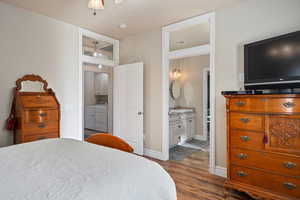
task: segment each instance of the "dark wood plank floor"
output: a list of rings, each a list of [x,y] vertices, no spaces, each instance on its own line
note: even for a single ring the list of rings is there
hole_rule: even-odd
[[[204,152],[195,152],[190,156],[181,161],[164,161],[154,160],[166,169],[172,177],[176,184],[178,200],[221,200],[225,199],[224,195],[225,190],[223,186],[225,179],[221,177],[209,174],[208,171],[209,161],[208,157],[209,157],[208,153]],[[232,191],[229,197],[227,197],[226,200],[252,200],[249,196],[243,193]]]

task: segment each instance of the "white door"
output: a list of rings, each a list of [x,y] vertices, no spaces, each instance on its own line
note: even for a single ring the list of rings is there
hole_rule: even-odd
[[[114,118],[114,123],[113,134],[123,139],[127,142],[134,148],[134,152],[138,154],[143,155],[143,63],[135,63],[133,64],[121,65],[114,68],[113,81],[114,79],[113,89],[114,87]]]

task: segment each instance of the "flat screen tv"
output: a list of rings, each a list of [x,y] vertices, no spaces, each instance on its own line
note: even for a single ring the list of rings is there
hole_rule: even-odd
[[[244,45],[245,87],[247,89],[251,89],[255,90],[262,89],[269,89],[300,88],[300,31],[260,41]]]

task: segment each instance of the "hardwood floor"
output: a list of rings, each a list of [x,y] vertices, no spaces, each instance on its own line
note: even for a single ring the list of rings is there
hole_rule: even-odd
[[[190,156],[181,161],[162,161],[151,159],[157,162],[169,172],[176,184],[178,200],[222,200],[226,198],[224,194],[225,190],[223,186],[225,179],[221,177],[209,174],[208,172],[209,160],[209,156],[207,152],[203,152],[199,151],[194,153]],[[225,200],[252,200],[247,194],[231,191],[229,196]]]

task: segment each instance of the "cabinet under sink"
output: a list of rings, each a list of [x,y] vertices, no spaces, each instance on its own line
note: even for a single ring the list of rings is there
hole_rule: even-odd
[[[171,109],[169,113],[169,132],[170,136],[169,147],[171,148],[180,143],[184,143],[186,141],[190,140],[194,137],[196,133],[195,120],[195,113],[194,109]]]

